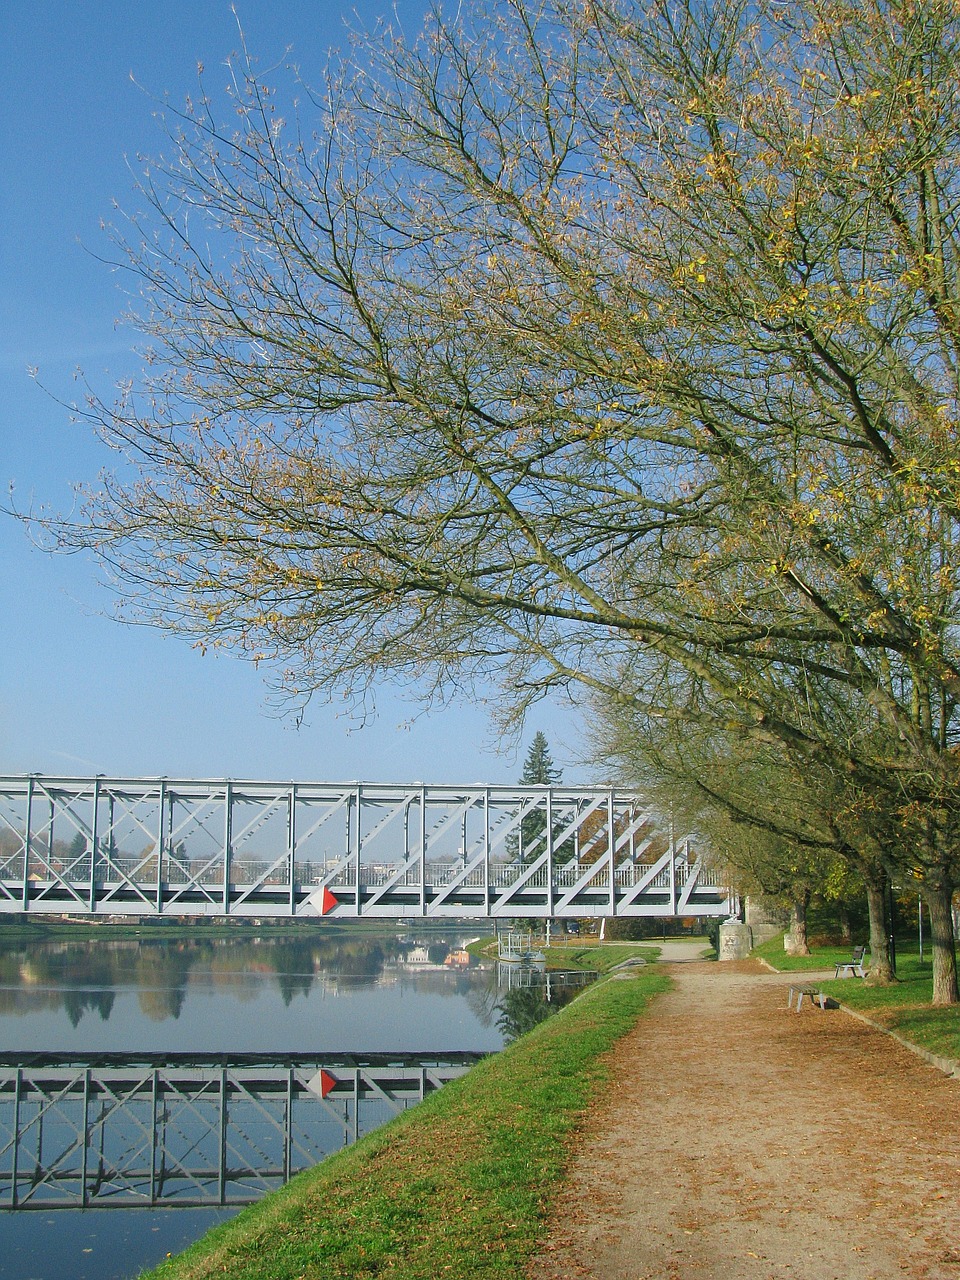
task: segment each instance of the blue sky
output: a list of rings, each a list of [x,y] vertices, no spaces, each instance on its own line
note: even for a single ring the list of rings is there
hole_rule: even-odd
[[[73,424],[58,400],[75,396],[77,367],[103,392],[135,368],[134,334],[115,324],[124,304],[117,276],[96,258],[110,250],[99,223],[112,217],[113,202],[131,207],[136,156],[160,149],[152,95],[180,101],[194,88],[198,61],[208,80],[226,81],[225,59],[237,45],[237,20],[225,0],[32,0],[0,11],[0,82],[4,120],[0,147],[0,481],[14,484],[18,506],[69,507],[74,483],[92,480],[109,459],[87,429]],[[530,718],[520,751],[499,747],[483,706],[461,705],[415,717],[416,707],[380,690],[377,721],[361,729],[329,706],[311,705],[301,729],[271,713],[263,674],[236,659],[201,655],[183,639],[111,620],[112,600],[90,560],[40,553],[14,520],[0,516],[0,771],[87,774],[496,782],[517,779],[526,745],[536,729],[543,729],[568,782],[586,776],[575,765],[578,718],[563,706],[545,707]],[[236,5],[248,45],[266,68],[289,56],[305,70],[322,68],[328,49],[349,44],[345,23],[370,26],[389,7],[378,0],[245,0]],[[419,27],[423,0],[402,0],[396,11],[409,32]],[[27,373],[35,366],[49,395]]]

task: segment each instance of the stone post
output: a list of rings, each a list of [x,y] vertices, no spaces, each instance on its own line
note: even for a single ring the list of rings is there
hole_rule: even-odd
[[[737,920],[729,920],[720,925],[719,932],[719,949],[718,960],[723,961],[747,959],[753,944],[751,927]]]

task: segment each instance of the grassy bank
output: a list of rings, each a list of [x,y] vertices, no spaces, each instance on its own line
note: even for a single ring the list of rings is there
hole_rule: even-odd
[[[336,1154],[149,1274],[157,1280],[188,1280],[227,1275],[233,1280],[353,1280],[370,1276],[388,1276],[393,1280],[516,1280],[542,1233],[546,1208],[563,1176],[578,1120],[607,1077],[602,1055],[633,1026],[649,999],[670,984],[656,969],[640,969],[627,978],[600,982],[526,1036],[354,1146]]]
[[[932,967],[929,954],[921,961],[915,944],[901,944],[898,939],[897,982],[890,986],[876,987],[856,977],[851,978],[818,980],[817,986],[838,1001],[931,1053],[948,1058],[960,1059],[960,1006],[932,1007]],[[814,947],[808,957],[788,956],[783,951],[782,938],[776,938],[755,949],[754,953],[778,970],[794,972],[831,969],[838,963],[851,959],[851,948]]]
[[[575,942],[568,939],[559,944],[542,948],[548,967],[552,969],[576,969],[606,974],[627,961],[639,957],[648,962],[654,962],[660,954],[661,948],[656,940],[641,942],[601,942],[589,936],[581,942]],[[490,960],[497,958],[498,943],[496,937],[478,939],[468,944],[467,950],[479,958]],[[709,945],[705,938],[705,946]]]
[[[836,964],[850,960],[852,953],[852,945],[813,947],[809,956],[788,955],[784,950],[782,934],[755,948],[751,954],[762,959],[779,972],[799,972],[829,968],[833,968]]]
[[[638,956],[649,962],[656,960],[660,949],[655,943],[645,945],[632,942],[618,943],[595,943],[589,941],[582,945],[572,945],[568,943],[546,949],[544,954],[549,967],[577,969],[607,974],[618,966]]]

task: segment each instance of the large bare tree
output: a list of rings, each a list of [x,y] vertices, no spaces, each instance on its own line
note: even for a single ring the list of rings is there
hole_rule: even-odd
[[[510,713],[559,684],[642,701],[645,683],[622,685],[624,663],[700,682],[715,712],[743,732],[845,780],[894,855],[921,875],[938,947],[935,1000],[958,999],[949,904],[957,872],[957,653],[958,343],[957,249],[960,21],[948,0],[836,0],[718,4],[690,0],[493,0],[476,19],[435,17],[413,46],[385,35],[287,114],[247,60],[238,59],[229,108],[206,95],[170,121],[170,149],[144,175],[145,212],[121,233],[129,264],[144,286],[140,321],[156,345],[142,378],[115,402],[87,408],[108,442],[139,467],[90,491],[82,521],[57,528],[63,542],[91,546],[117,574],[141,615],[277,663],[294,698],[332,687],[360,688],[384,672],[435,690],[479,676],[500,678]]]

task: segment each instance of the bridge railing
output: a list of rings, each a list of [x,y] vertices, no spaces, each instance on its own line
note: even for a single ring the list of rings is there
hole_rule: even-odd
[[[285,866],[267,873],[263,860],[247,863],[235,861],[231,864],[229,885],[236,888],[253,885],[281,887],[290,885],[290,869]],[[419,870],[408,867],[361,865],[359,879],[361,887],[369,889],[391,884],[401,888],[418,888],[422,882]],[[144,873],[131,858],[100,863],[102,885],[107,887],[131,881],[145,888],[154,886],[155,878]],[[670,888],[669,868],[662,868],[651,876],[652,864],[629,864],[616,867],[614,874],[616,887],[631,888],[647,877],[649,888]],[[207,867],[194,871],[172,863],[164,877],[168,885],[194,884],[221,888],[225,882],[223,866]],[[295,882],[301,887],[328,884],[332,889],[353,886],[356,878],[353,870],[341,868],[328,876],[321,867],[308,866]],[[508,889],[521,878],[524,868],[512,866],[491,867],[488,877],[490,888]],[[553,885],[557,888],[570,888],[588,871],[591,864],[560,867],[554,872]],[[433,887],[443,887],[457,876],[457,868],[442,866],[427,869],[426,883]],[[64,880],[79,887],[89,885],[89,870],[72,866],[61,873]],[[458,879],[462,888],[483,888],[485,881],[483,868],[474,868]],[[525,879],[528,889],[546,888],[548,883],[548,869],[542,866]],[[700,887],[722,887],[720,875],[704,868],[699,875]],[[594,869],[594,877],[607,882],[610,871],[601,866]],[[110,871],[121,873],[111,878]]]

